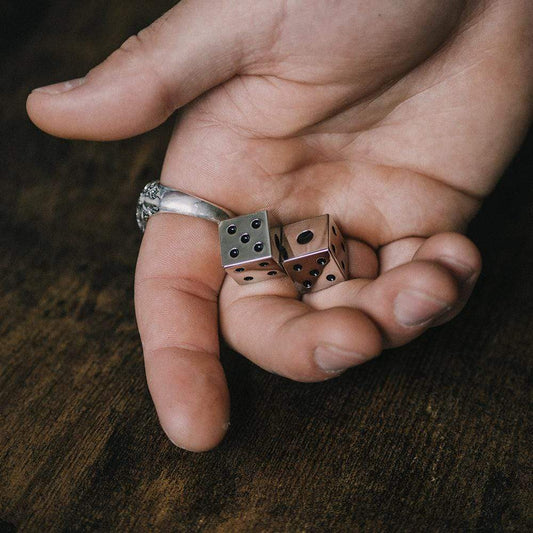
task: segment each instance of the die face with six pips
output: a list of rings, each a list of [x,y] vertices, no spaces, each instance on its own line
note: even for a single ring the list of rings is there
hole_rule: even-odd
[[[284,269],[301,292],[313,292],[324,289],[335,284],[348,279],[348,257],[346,251],[346,243],[336,223],[329,214],[296,222],[283,227],[282,250],[286,250],[286,257],[283,262]]]
[[[271,228],[268,212],[264,210],[258,212],[237,217],[223,221],[219,225],[219,232],[222,264],[227,274],[238,283],[242,285],[274,279],[285,275],[280,259],[281,231],[280,227]]]

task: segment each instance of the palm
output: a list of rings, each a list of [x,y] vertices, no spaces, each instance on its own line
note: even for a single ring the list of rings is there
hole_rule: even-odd
[[[375,20],[357,20],[353,33],[341,33],[332,27],[337,19],[324,16],[319,32],[330,37],[326,50],[323,45],[311,46],[305,33],[298,42],[293,38],[311,22],[301,19],[301,13],[286,13],[275,49],[243,73],[215,89],[191,106],[176,128],[176,141],[170,145],[167,164],[172,168],[174,159],[181,165],[179,186],[216,199],[239,214],[267,206],[276,208],[285,221],[322,212],[333,212],[338,216],[346,233],[378,247],[408,236],[428,236],[441,231],[463,230],[480,205],[480,201],[491,189],[516,140],[507,135],[508,129],[523,117],[527,95],[513,95],[512,107],[501,95],[507,81],[492,73],[508,56],[503,46],[496,57],[482,46],[485,39],[494,39],[490,26],[503,23],[500,18],[478,28],[475,10],[456,4],[453,10],[422,6],[416,21],[424,28],[413,37],[411,26],[403,26],[396,13],[376,28]],[[347,23],[362,9],[352,1],[337,6]],[[380,52],[390,52],[376,64],[374,45],[360,50],[359,41],[374,43],[380,38]],[[374,28],[357,40],[352,37],[366,27]],[[369,18],[376,18],[380,6],[373,5]],[[514,75],[518,65],[509,65],[509,74]],[[474,79],[483,79],[485,84],[472,85]]]
[[[161,52],[183,48],[176,27],[197,24],[192,1],[182,3],[149,33],[129,44],[88,76],[94,85],[111,83],[109,73],[122,68],[126,80],[114,88],[127,99],[138,99],[138,107],[110,105],[103,94],[101,107],[72,127],[52,114],[36,120],[55,133],[94,138],[116,138],[140,132],[160,122],[174,108],[197,96],[182,113],[170,143],[161,178],[164,183],[205,198],[240,214],[267,208],[276,212],[283,224],[329,212],[334,215],[348,239],[352,280],[298,299],[291,282],[282,280],[242,287],[222,275],[215,228],[210,223],[173,216],[154,216],[148,224],[137,267],[136,303],[149,383],[163,426],[183,446],[197,450],[213,446],[224,432],[218,424],[227,416],[228,398],[221,368],[216,357],[218,309],[222,333],[234,348],[267,369],[298,380],[321,380],[378,354],[381,349],[410,341],[431,325],[451,319],[466,302],[481,266],[475,246],[462,236],[446,232],[463,231],[506,164],[526,126],[531,109],[531,83],[523,83],[531,66],[531,40],[527,39],[528,18],[533,14],[527,0],[476,2],[413,0],[407,3],[342,1],[328,4],[319,0],[305,3],[282,2],[278,11],[263,3],[229,4],[241,26],[229,29],[226,21],[214,22],[213,63],[194,73],[213,70],[212,79],[192,78],[193,91],[181,90],[166,71],[157,67]],[[142,93],[128,77],[132,57],[146,58],[143,41],[154,47],[148,54],[154,61],[146,72],[157,73],[154,92]],[[82,87],[77,98],[94,106],[94,94]],[[108,124],[109,105],[120,111],[121,120]],[[94,131],[94,120],[104,129]]]

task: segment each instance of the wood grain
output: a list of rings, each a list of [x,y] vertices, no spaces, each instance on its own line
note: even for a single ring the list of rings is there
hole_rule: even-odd
[[[82,3],[61,1],[23,2],[10,14],[19,26],[11,41],[2,40],[0,131],[3,181],[0,214],[0,331],[2,335],[0,385],[0,531],[474,531],[531,531],[530,381],[533,338],[532,198],[533,136],[529,137],[507,174],[472,225],[470,234],[483,252],[486,267],[473,297],[461,317],[403,348],[394,350],[334,381],[320,384],[297,384],[262,371],[226,348],[222,355],[232,395],[232,426],[224,443],[212,452],[196,455],[173,448],[161,432],[146,387],[132,304],[133,272],[140,238],[134,220],[136,197],[143,184],[159,172],[170,125],[130,141],[106,144],[61,141],[38,132],[25,117],[24,100],[32,87],[80,75],[171,5],[169,1],[95,2]]]

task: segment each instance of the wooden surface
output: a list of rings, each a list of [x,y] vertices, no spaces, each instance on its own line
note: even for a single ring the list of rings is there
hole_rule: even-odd
[[[528,440],[530,358],[533,344],[532,193],[533,140],[531,136],[472,226],[470,234],[482,251],[486,265],[477,290],[463,314],[450,324],[427,333],[423,338],[325,384],[297,384],[260,370],[239,355],[224,349],[223,358],[232,397],[232,426],[224,443],[212,452],[196,455],[173,448],[160,429],[146,387],[132,303],[133,270],[140,238],[134,220],[136,197],[143,184],[159,172],[170,125],[134,140],[108,144],[63,141],[46,136],[29,124],[24,111],[25,96],[32,87],[81,75],[170,5],[167,1],[97,2],[13,2],[8,20],[12,23],[2,36],[0,132],[3,181],[0,214],[0,301],[1,361],[0,384],[0,531],[532,531],[531,455]]]

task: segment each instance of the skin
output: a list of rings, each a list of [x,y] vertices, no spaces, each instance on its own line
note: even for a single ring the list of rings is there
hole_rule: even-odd
[[[533,4],[528,0],[457,1],[427,0],[270,1],[184,0],[94,68],[85,78],[37,89],[28,97],[27,110],[35,124],[52,135],[82,139],[112,140],[133,136],[153,128],[183,106],[167,151],[161,182],[244,214],[268,207],[283,224],[331,212],[348,240],[352,280],[299,299],[287,278],[241,287],[225,276],[220,266],[217,230],[213,223],[172,214],[151,217],[141,246],[136,273],[136,307],[149,387],[163,428],[176,445],[196,452],[211,449],[223,438],[229,422],[229,396],[219,357],[219,328],[229,345],[267,370],[300,381],[321,381],[374,357],[384,349],[405,344],[433,326],[450,320],[463,308],[482,267],[476,246],[461,234],[499,178],[526,131],[533,110]]]

